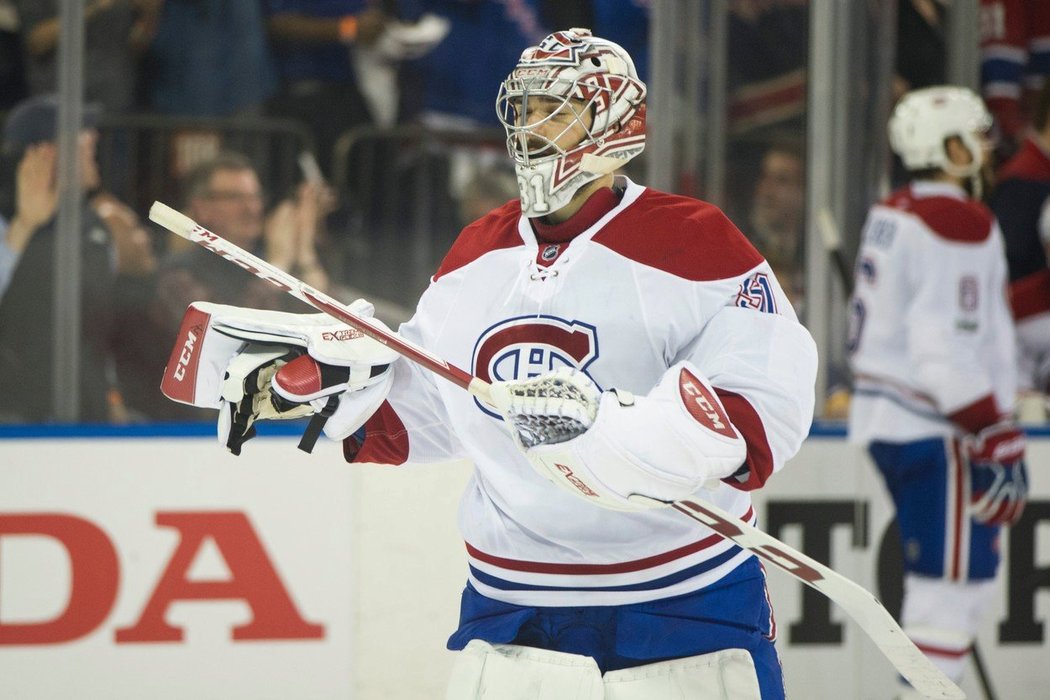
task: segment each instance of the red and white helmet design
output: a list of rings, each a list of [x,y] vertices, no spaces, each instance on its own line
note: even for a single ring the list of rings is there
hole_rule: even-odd
[[[646,86],[639,80],[633,61],[627,52],[617,44],[594,36],[586,29],[572,29],[548,35],[539,45],[525,50],[514,69],[502,84],[497,101],[497,113],[507,133],[507,148],[515,162],[523,212],[530,217],[538,217],[562,209],[582,186],[620,167],[644,150]],[[575,115],[573,121],[553,137],[536,132],[537,128],[559,113]],[[529,101],[537,98],[546,101],[548,116],[530,124],[525,124]],[[564,149],[556,143],[565,133],[578,128],[586,135],[579,142]]]

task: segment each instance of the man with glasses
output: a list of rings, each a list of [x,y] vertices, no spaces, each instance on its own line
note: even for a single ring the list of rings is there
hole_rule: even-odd
[[[0,395],[4,396],[0,422],[30,422],[54,420],[52,407],[54,258],[57,247],[58,170],[57,133],[58,97],[43,94],[20,102],[9,114],[3,127],[3,155],[10,189],[4,191],[4,215],[11,222],[0,237]],[[81,420],[103,423],[116,418],[110,404],[112,359],[109,350],[110,332],[113,325],[113,291],[117,260],[111,232],[88,199],[99,189],[100,179],[96,156],[98,107],[89,104],[84,111],[84,127],[79,134],[77,149],[81,190],[85,193],[80,212],[81,317],[79,411]]]
[[[319,262],[317,235],[325,209],[323,186],[310,183],[301,184],[294,198],[278,203],[270,216],[266,216],[264,194],[258,173],[249,158],[234,152],[223,152],[198,164],[187,175],[184,182],[184,207],[188,214],[205,227],[218,232],[239,246],[258,254],[277,266],[299,276],[319,289],[326,289],[328,277]],[[158,286],[159,295],[173,318],[178,319],[187,305],[196,300],[273,309],[287,306],[286,300],[276,288],[230,265],[225,260],[197,247],[173,252],[164,263]]]

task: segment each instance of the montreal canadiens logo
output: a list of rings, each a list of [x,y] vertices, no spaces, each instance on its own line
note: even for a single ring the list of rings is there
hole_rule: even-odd
[[[561,366],[568,366],[583,371],[598,357],[598,341],[595,326],[578,321],[571,321],[551,316],[525,316],[502,321],[485,330],[475,345],[471,364],[474,375],[488,382],[497,381],[522,380],[548,373]],[[497,416],[477,401],[477,405],[487,414]]]

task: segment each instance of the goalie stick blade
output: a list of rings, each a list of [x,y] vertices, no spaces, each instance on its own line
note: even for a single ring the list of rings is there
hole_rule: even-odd
[[[755,554],[767,562],[819,591],[846,611],[850,616],[873,641],[895,668],[915,689],[929,698],[949,700],[964,700],[965,694],[926,657],[905,634],[898,624],[874,595],[856,583],[753,526],[706,502],[686,499],[673,503],[674,508]]]

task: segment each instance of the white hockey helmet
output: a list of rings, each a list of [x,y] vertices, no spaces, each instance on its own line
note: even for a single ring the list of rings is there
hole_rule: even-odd
[[[501,86],[496,105],[499,118],[507,133],[507,148],[515,163],[523,213],[529,217],[538,217],[562,209],[582,186],[620,167],[644,150],[646,86],[638,77],[633,61],[627,52],[617,44],[591,35],[590,30],[576,28],[548,35],[539,45],[524,50],[516,66]],[[576,118],[553,139],[537,133],[535,129],[566,109]],[[547,117],[533,124],[524,124],[528,101],[537,97],[553,105]],[[560,135],[581,126],[585,135],[579,143],[564,149],[556,143]],[[590,112],[590,126],[583,118]]]
[[[954,86],[936,86],[908,92],[898,101],[889,121],[889,136],[891,148],[900,156],[906,168],[913,170],[937,168],[957,177],[971,177],[976,175],[983,164],[982,135],[992,127],[992,118],[980,97],[970,89]],[[946,138],[958,136],[973,158],[970,164],[961,166],[950,161],[945,146]]]

